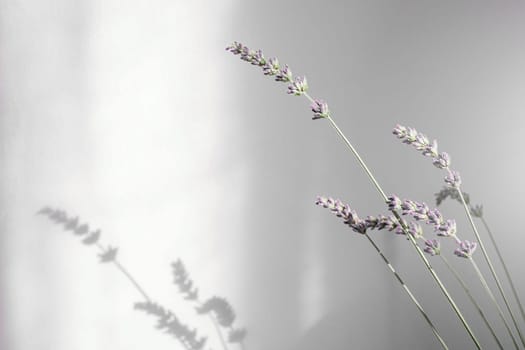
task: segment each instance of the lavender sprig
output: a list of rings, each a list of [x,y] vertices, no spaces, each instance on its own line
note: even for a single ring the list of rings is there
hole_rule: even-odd
[[[409,239],[413,247],[431,275],[437,284],[454,311],[460,320],[465,329],[474,343],[477,349],[481,349],[481,345],[473,333],[470,327],[448,291],[429,262],[421,248],[417,244],[414,238],[409,234],[408,227],[402,225],[402,228]],[[357,160],[359,164],[365,172],[372,183],[384,201],[387,201],[387,196],[369,169],[364,161],[348,139],[337,125],[330,114],[325,118],[329,121],[331,126],[335,129],[337,133],[343,140],[346,145],[350,150]],[[238,48],[243,46],[235,41],[231,46],[227,47],[226,49],[234,54],[238,54]],[[315,100],[305,92],[303,95],[313,104]],[[397,219],[401,221],[401,217],[397,211],[393,210],[391,211]]]

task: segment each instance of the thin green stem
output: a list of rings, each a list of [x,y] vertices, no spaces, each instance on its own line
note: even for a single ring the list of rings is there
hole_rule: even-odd
[[[389,261],[369,235],[365,233],[364,235],[379,254],[385,263],[409,296],[420,312],[430,327],[432,331],[440,343],[443,349],[448,349],[448,347],[440,335],[423,308],[399,275]]]
[[[505,263],[502,255],[491,231],[485,219],[481,216],[481,220],[490,238],[496,252],[501,263],[515,299],[517,303],[522,317],[525,322],[525,312],[522,305],[514,284],[507,267]]]
[[[503,312],[497,302],[494,295],[490,289],[486,281],[474,260],[472,258],[468,258],[472,264],[484,288],[489,296],[496,307],[499,315],[504,324],[507,331],[512,339],[513,342],[516,349],[520,349],[515,338],[503,314]]]
[[[443,255],[439,254],[441,259],[460,284],[470,300],[477,310],[485,324],[488,328],[490,332],[497,344],[500,349],[502,350],[504,349],[494,330],[489,323],[485,315],[480,306],[476,301],[465,283],[457,271],[448,261]]]
[[[482,240],[479,234],[470,212],[469,208],[466,202],[462,192],[459,186],[456,188],[460,197],[467,216],[471,226],[473,230],[484,257],[488,265],[492,275],[496,283],[498,289],[504,301],[506,307],[509,313],[513,323],[517,331],[522,344],[525,348],[525,340],[521,332],[513,313],[509,304],[502,286],[495,270],[486,250]]]
[[[443,293],[475,345],[477,349],[482,349],[481,345],[474,334],[469,325],[449,293],[443,284],[425,256],[422,250],[418,245],[413,236],[409,233],[408,228],[404,225],[400,215],[393,209],[392,212],[399,222],[405,234],[409,239],[415,249],[426,267]],[[352,153],[355,157],[362,168],[368,176],[370,180],[385,202],[388,198],[383,190],[357,151],[350,142],[334,121],[330,115],[327,118],[332,126],[343,140]],[[303,94],[313,103],[314,101],[307,93]]]

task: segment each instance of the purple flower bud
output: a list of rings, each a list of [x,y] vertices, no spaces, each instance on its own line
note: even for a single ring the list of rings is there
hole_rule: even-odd
[[[398,227],[399,226],[397,220],[395,216],[391,215],[387,217],[383,216],[380,217],[380,221],[379,226],[382,227],[378,229],[380,229],[383,228],[389,230],[387,231],[392,231]]]
[[[428,214],[430,210],[426,203],[421,203],[415,202],[417,206],[416,210],[412,213],[412,217],[417,220],[420,221],[426,221],[430,218],[428,218]]]
[[[307,81],[305,77],[296,77],[294,81],[288,86],[288,94],[292,94],[298,96],[302,95],[303,94],[307,91],[308,87]]]
[[[433,158],[437,158],[438,156],[437,141],[435,140],[433,140],[432,144],[427,145],[427,147],[423,150],[422,154],[425,156],[428,156]]]
[[[373,216],[370,216],[370,215],[366,217],[365,222],[368,228],[373,229],[375,229],[379,224],[379,219]]]
[[[266,64],[266,60],[263,55],[262,50],[258,50],[253,54],[251,62],[254,65],[263,66]]]
[[[313,120],[318,119],[327,118],[329,115],[329,111],[327,103],[322,100],[318,100],[316,99],[311,105],[311,109],[314,114]]]
[[[434,158],[433,163],[435,166],[441,169],[445,169],[449,167],[450,163],[450,157],[447,152],[442,152],[438,157]]]
[[[423,236],[423,232],[422,227],[418,224],[414,222],[410,222],[408,229],[408,231],[416,240],[422,237]]]
[[[286,66],[282,68],[276,76],[275,80],[277,81],[284,82],[291,82],[293,78],[292,73],[288,65],[284,65]]]
[[[395,128],[393,130],[393,134],[397,136],[397,137],[401,139],[405,138],[407,131],[406,127],[405,127],[401,125],[397,124]]]
[[[387,200],[386,202],[388,206],[389,210],[401,210],[402,208],[402,202],[400,198],[395,195],[391,195]]]
[[[280,72],[279,71],[280,67],[278,59],[274,57],[275,58],[270,58],[265,64],[263,67],[264,76],[265,75],[273,76],[275,75]]]
[[[415,212],[417,208],[417,204],[416,202],[409,199],[405,200],[404,201],[401,205],[402,210],[403,210],[402,214],[405,215],[411,215]]]
[[[425,135],[421,133],[417,133],[415,141],[411,144],[418,150],[421,151],[425,151],[427,147],[431,146],[430,145],[430,143],[426,135]]]
[[[437,234],[439,236],[448,237],[455,236],[456,232],[457,232],[457,228],[455,220],[451,219],[450,219],[446,221],[446,222],[439,226]]]
[[[443,224],[444,224],[444,219],[442,215],[438,209],[436,208],[433,210],[429,210],[427,214],[428,216],[428,223],[436,227],[437,228]]]
[[[440,253],[440,244],[438,240],[434,239],[430,239],[425,241],[425,247],[424,251],[432,256],[439,255]]]
[[[231,52],[236,55],[241,54],[244,48],[243,44],[240,43],[236,41],[234,41],[230,46],[226,47],[226,50]]]
[[[410,144],[414,143],[416,141],[418,134],[417,130],[413,129],[415,128],[408,127],[407,130],[403,143]]]
[[[241,59],[248,62],[252,62],[252,60],[256,53],[255,51],[248,48],[249,47],[244,46],[240,54],[241,55]]]
[[[459,172],[452,170],[453,171],[449,171],[449,173],[445,178],[445,183],[447,183],[450,187],[457,188],[461,185],[461,178]]]
[[[365,234],[367,229],[367,226],[365,220],[360,219],[357,217],[355,217],[353,222],[350,225],[351,228],[356,232],[361,234]]]
[[[477,247],[477,243],[475,242],[471,242],[467,240],[465,240],[459,243],[459,247],[453,253],[459,257],[466,258],[471,258]]]

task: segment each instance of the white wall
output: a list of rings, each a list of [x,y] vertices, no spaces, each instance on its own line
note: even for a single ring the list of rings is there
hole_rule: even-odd
[[[421,318],[366,241],[351,233],[335,218],[312,204],[319,193],[349,201],[363,216],[383,212],[383,204],[355,162],[326,123],[311,120],[307,100],[286,95],[286,88],[263,76],[260,71],[223,50],[235,39],[290,64],[294,73],[308,76],[312,95],[328,100],[335,117],[375,172],[387,191],[432,203],[434,194],[442,187],[442,174],[414,151],[399,143],[390,133],[397,122],[413,126],[439,140],[441,149],[449,152],[475,202],[483,203],[520,290],[525,291],[525,279],[520,276],[520,199],[525,189],[521,180],[525,81],[524,59],[525,7],[517,2],[502,3],[391,1],[151,1],[0,1],[0,117],[1,213],[0,255],[1,349],[20,350],[39,348],[66,349],[162,349],[176,346],[174,340],[154,329],[155,320],[131,309],[142,298],[114,267],[97,264],[97,253],[34,212],[44,205],[62,208],[103,230],[102,243],[118,246],[120,260],[155,299],[174,308],[193,326],[208,327],[175,292],[169,264],[177,258],[183,259],[204,296],[225,295],[237,310],[239,325],[248,327],[247,349],[372,349],[439,348]],[[389,255],[454,347],[465,348],[471,345],[438,291],[403,240],[381,232],[374,236]],[[472,236],[457,204],[449,203],[442,209],[447,216],[456,218],[466,238]],[[474,327],[484,341],[490,342],[480,323]],[[473,310],[465,306],[468,317],[477,318]]]

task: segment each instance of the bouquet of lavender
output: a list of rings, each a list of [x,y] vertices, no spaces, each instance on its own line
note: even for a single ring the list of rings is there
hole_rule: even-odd
[[[427,136],[413,128],[397,125],[393,130],[393,134],[404,143],[412,146],[424,156],[430,158],[435,167],[445,171],[444,181],[447,187],[436,195],[437,206],[448,197],[458,200],[462,205],[476,239],[472,241],[460,238],[455,220],[445,218],[437,208],[431,209],[426,203],[408,199],[401,199],[396,195],[387,195],[355,148],[334,121],[327,103],[321,99],[312,98],[308,93],[308,84],[305,76],[294,77],[288,65],[281,65],[277,57],[266,59],[261,50],[253,50],[239,42],[235,42],[225,49],[243,60],[262,69],[264,75],[274,77],[277,82],[282,82],[288,85],[288,95],[303,96],[309,100],[313,120],[325,120],[332,126],[356,159],[385,203],[390,214],[361,217],[347,203],[328,197],[318,197],[315,203],[329,210],[338,217],[353,231],[366,238],[387,266],[418,310],[443,349],[449,349],[445,336],[440,333],[421,304],[368,232],[372,230],[387,230],[406,237],[435,282],[477,349],[485,347],[493,348],[494,344],[481,344],[461,310],[431,264],[428,257],[436,257],[443,261],[448,270],[459,283],[480,316],[498,348],[503,350],[510,341],[515,349],[525,348],[525,340],[523,332],[497,273],[473,218],[481,218],[498,255],[499,261],[503,267],[521,316],[520,322],[525,320],[525,313],[513,282],[492,234],[486,222],[482,217],[482,206],[470,206],[469,196],[461,190],[462,181],[459,172],[451,168],[451,160],[448,153],[438,151],[438,145],[436,140],[431,141]],[[442,253],[440,243],[441,238],[452,238],[457,246],[453,254],[464,261],[468,262],[479,279],[489,299],[497,310],[498,316],[505,328],[506,334],[497,334],[488,316],[459,273]],[[477,264],[473,254],[479,247],[497,288],[497,292],[503,301],[503,308]],[[428,225],[436,236],[432,238],[425,236],[422,224]]]

